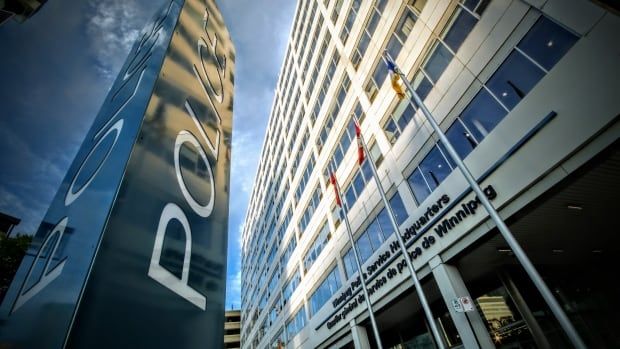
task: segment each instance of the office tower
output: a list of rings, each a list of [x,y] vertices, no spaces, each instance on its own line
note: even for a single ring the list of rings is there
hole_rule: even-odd
[[[230,154],[234,57],[234,48],[215,1],[173,0],[167,2],[138,38],[47,212],[0,308],[0,346],[16,348],[188,348],[223,348]]]
[[[615,346],[620,339],[613,327],[615,312],[609,307],[619,289],[606,275],[613,275],[618,243],[613,222],[620,190],[618,141],[620,108],[617,34],[620,30],[619,17],[596,1],[470,1],[302,0],[298,4],[274,99],[242,236],[242,348],[276,347],[280,339],[290,348],[364,348],[374,343],[349,240],[336,213],[335,192],[329,182],[329,166],[334,165],[343,194],[384,347],[433,345],[432,338],[367,161],[358,166],[353,114],[361,121],[362,133],[392,207],[446,346],[486,347],[532,343],[542,347],[567,347],[566,337],[455,166],[416,105],[396,96],[381,54],[386,49],[396,61],[431,112],[560,301],[586,343],[591,346]],[[491,298],[493,306],[512,316],[486,316]]]

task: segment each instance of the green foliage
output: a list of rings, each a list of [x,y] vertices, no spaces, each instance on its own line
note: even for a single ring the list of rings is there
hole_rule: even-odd
[[[19,235],[15,237],[7,237],[3,235],[0,235],[0,302],[1,302],[9,287],[32,239],[32,237],[27,235]]]

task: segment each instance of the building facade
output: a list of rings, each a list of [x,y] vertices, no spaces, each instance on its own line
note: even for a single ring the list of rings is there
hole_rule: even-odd
[[[613,224],[619,190],[620,78],[617,10],[608,2],[544,0],[408,0],[341,0],[331,1],[301,0],[298,4],[272,108],[242,236],[242,348],[277,348],[280,341],[288,348],[367,348],[374,343],[349,240],[336,211],[335,194],[329,183],[328,168],[335,167],[355,239],[363,261],[363,270],[383,344],[385,348],[433,347],[433,340],[368,164],[357,165],[353,114],[361,121],[361,129],[431,307],[438,328],[447,347],[487,348],[522,347],[571,347],[548,308],[438,140],[418,108],[395,96],[381,54],[386,49],[395,59],[544,278],[589,347],[612,347],[620,345],[610,304],[620,289],[612,279],[619,239]],[[471,300],[474,306],[464,308],[464,300]]]
[[[21,348],[205,348],[223,348],[226,276],[228,205],[234,62],[234,48],[220,12],[213,0],[171,0],[166,2],[139,36],[65,176],[13,280],[0,309],[0,347]]]
[[[241,347],[240,342],[241,320],[241,310],[229,310],[225,312],[224,335],[224,349],[238,349]]]

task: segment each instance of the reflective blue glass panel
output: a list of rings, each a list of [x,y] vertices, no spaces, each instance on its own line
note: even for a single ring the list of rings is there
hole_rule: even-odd
[[[465,128],[458,119],[457,119],[446,132],[446,136],[459,155],[462,160],[476,147],[476,143],[473,137]]]
[[[451,52],[440,42],[436,41],[434,49],[432,54],[431,54],[424,67],[424,69],[427,73],[430,79],[434,82],[436,82],[445,70],[449,64],[453,56]]]
[[[545,17],[541,17],[534,25],[517,46],[546,69],[550,70],[565,54],[574,44],[577,41],[578,37],[558,25]]]
[[[447,46],[451,48],[453,52],[457,52],[458,50],[477,22],[478,20],[470,13],[464,10],[458,6],[453,17],[453,22],[450,28],[446,33],[443,39]]]
[[[393,211],[398,225],[401,225],[408,217],[409,216],[405,208],[404,204],[400,195],[397,191],[392,197],[390,200],[390,205]],[[393,229],[391,229],[387,231],[391,231]]]
[[[417,167],[409,177],[408,182],[418,203],[422,202],[429,196],[431,192],[426,183],[419,169]]]
[[[505,116],[507,112],[489,93],[486,89],[482,89],[474,98],[461,114],[460,116],[462,121],[473,134],[475,138],[479,141],[483,140]]]
[[[428,154],[420,164],[419,167],[427,181],[433,191],[450,173],[451,169],[446,160],[439,150],[439,149],[436,145]]]
[[[506,59],[485,85],[495,94],[495,95],[508,109],[512,109],[532,89],[545,74],[542,70],[518,51],[514,50]]]

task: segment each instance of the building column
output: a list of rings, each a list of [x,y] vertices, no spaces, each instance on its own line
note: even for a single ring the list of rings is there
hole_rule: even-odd
[[[495,348],[484,323],[478,311],[461,312],[457,312],[452,305],[452,301],[460,297],[471,297],[457,268],[451,265],[443,263],[440,256],[435,256],[428,262],[448,310],[465,348]]]
[[[366,329],[365,327],[357,324],[352,319],[349,324],[351,331],[355,348],[358,349],[371,349]]]

